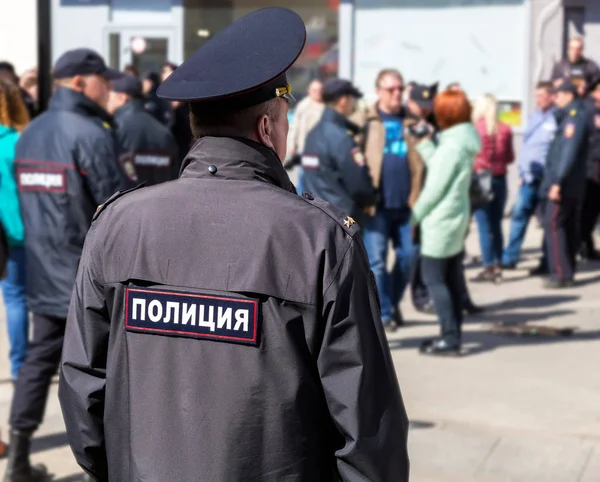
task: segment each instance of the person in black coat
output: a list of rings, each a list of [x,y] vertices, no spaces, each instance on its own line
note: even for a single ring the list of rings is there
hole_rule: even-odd
[[[10,449],[5,482],[38,480],[45,475],[44,469],[31,467],[29,460],[30,437],[42,421],[50,383],[60,360],[67,314],[84,240],[97,207],[115,192],[127,186],[129,182],[117,159],[117,146],[109,115],[105,110],[109,93],[109,79],[119,78],[120,74],[107,68],[103,60],[97,53],[87,49],[76,49],[65,53],[56,62],[53,73],[57,86],[47,111],[32,121],[23,132],[16,147],[17,180],[22,217],[26,235],[27,280],[26,295],[28,308],[33,314],[33,338],[16,382],[10,415]]]
[[[112,82],[112,89],[109,100],[109,111],[113,114],[117,129],[117,136],[121,150],[121,159],[127,160],[133,163],[139,181],[151,185],[177,178],[180,166],[176,141],[169,130],[152,116],[144,108],[144,100],[141,93],[142,89],[141,82],[137,77],[129,75]]]
[[[191,123],[197,140],[186,158],[178,180],[115,195],[96,215],[86,241],[67,324],[58,392],[69,441],[78,463],[97,481],[130,481],[378,481],[408,482],[407,419],[379,312],[378,299],[358,225],[333,205],[310,196],[298,196],[281,163],[287,151],[290,87],[285,73],[303,50],[306,33],[301,17],[289,9],[269,8],[250,13],[213,37],[160,85],[159,96],[191,102]]]

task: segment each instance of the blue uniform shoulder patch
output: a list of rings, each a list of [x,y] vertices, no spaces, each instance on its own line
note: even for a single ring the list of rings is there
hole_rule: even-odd
[[[130,332],[218,341],[258,346],[258,327],[259,305],[258,300],[230,295],[218,295],[199,293],[192,293],[160,289],[138,288],[127,288],[125,296],[125,329]]]

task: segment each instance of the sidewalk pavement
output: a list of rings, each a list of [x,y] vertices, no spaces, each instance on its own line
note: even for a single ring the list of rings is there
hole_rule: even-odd
[[[411,461],[411,482],[600,482],[600,332],[600,263],[581,266],[576,287],[566,290],[543,290],[540,279],[528,277],[527,269],[535,266],[542,232],[533,225],[529,232],[524,253],[525,260],[516,272],[505,272],[505,282],[500,285],[469,283],[473,299],[488,308],[481,316],[466,319],[464,342],[467,355],[454,359],[421,357],[417,352],[420,340],[438,334],[436,317],[415,313],[407,300],[402,304],[407,325],[389,338],[394,361],[411,423],[409,446]],[[54,385],[50,395],[45,422],[37,435],[32,461],[46,463],[59,482],[76,482],[80,473],[68,447]],[[574,335],[566,337],[513,337],[491,333],[490,328],[497,322],[528,323],[545,326],[575,328]],[[8,380],[7,345],[3,314],[0,320],[0,429],[5,440],[12,388]],[[468,242],[469,254],[479,253],[476,229],[472,229]],[[476,273],[476,269],[468,269],[468,279]],[[0,474],[4,473],[5,461],[0,461]]]

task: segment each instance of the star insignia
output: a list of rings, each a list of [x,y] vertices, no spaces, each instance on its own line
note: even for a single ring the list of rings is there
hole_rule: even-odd
[[[357,223],[355,221],[352,217],[348,216],[344,221],[344,225],[348,228],[349,228],[353,225]]]
[[[575,116],[577,112],[576,109],[572,109],[570,112],[571,117],[572,116]]]

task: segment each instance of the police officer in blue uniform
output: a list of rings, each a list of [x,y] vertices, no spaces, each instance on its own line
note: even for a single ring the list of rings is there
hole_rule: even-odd
[[[112,119],[106,110],[110,88],[109,81],[121,77],[120,73],[108,68],[97,53],[88,49],[75,49],[65,53],[55,63],[53,74],[57,86],[51,99],[48,111],[37,117],[23,132],[16,147],[17,176],[21,211],[26,234],[27,278],[26,292],[28,309],[33,313],[33,335],[24,365],[20,369],[11,406],[10,423],[11,428],[10,449],[5,482],[30,482],[46,478],[45,468],[31,466],[29,462],[29,447],[32,434],[42,422],[51,381],[59,365],[67,313],[85,237],[98,204],[103,203],[115,192],[126,187],[129,181],[118,162],[118,149],[111,123]]]
[[[580,252],[583,259],[594,260],[599,259],[599,255],[594,244],[593,236],[593,232],[600,213],[600,75],[589,85],[589,98],[588,96],[590,115],[591,129],[589,151],[587,159],[587,180],[581,218],[581,238],[582,242]]]
[[[545,238],[547,245],[550,276],[544,285],[549,288],[560,288],[573,286],[576,257],[579,247],[579,222],[586,181],[586,162],[588,157],[590,128],[589,114],[577,93],[577,86],[569,79],[564,79],[556,89],[556,104],[558,108],[555,113],[558,127],[548,153],[543,181],[541,185],[541,198],[547,198],[544,209]]]
[[[306,137],[304,152],[301,159],[301,163],[304,170],[304,185],[307,191],[317,197],[329,202],[350,215],[359,225],[362,223],[363,211],[366,207],[374,206],[377,200],[364,156],[353,139],[358,133],[358,127],[346,118],[353,112],[356,100],[362,97],[362,93],[347,80],[334,78],[326,81],[323,88],[323,99],[326,105],[322,118]]]
[[[298,196],[282,164],[287,150],[288,112],[292,91],[285,74],[303,50],[306,33],[301,17],[286,8],[267,8],[246,15],[209,40],[162,84],[158,93],[166,99],[190,102],[192,127],[197,140],[185,160],[178,180],[115,195],[98,210],[86,241],[67,323],[59,392],[70,445],[80,466],[100,481],[346,481],[408,481],[407,420],[379,313],[377,294],[358,227],[348,214],[313,196]]]
[[[163,125],[144,109],[144,100],[142,96],[142,85],[138,77],[127,75],[112,82],[112,89],[109,100],[109,112],[113,114],[117,129],[117,136],[121,150],[122,164],[129,162],[133,164],[139,182],[145,182],[148,186],[175,179],[178,175],[180,166],[176,141],[168,128]]]

